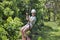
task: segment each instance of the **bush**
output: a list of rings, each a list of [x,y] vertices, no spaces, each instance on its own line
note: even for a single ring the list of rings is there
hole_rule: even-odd
[[[17,17],[16,16],[13,20],[12,17],[8,17],[8,18],[5,24],[4,23],[4,27],[8,34],[8,39],[13,40],[17,40],[19,37],[20,28],[23,24],[19,18]]]

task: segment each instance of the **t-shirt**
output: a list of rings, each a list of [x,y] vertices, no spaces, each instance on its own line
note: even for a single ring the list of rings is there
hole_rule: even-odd
[[[29,23],[31,27],[35,24],[36,20],[36,17],[34,16],[30,16],[32,17],[29,17],[30,22]]]

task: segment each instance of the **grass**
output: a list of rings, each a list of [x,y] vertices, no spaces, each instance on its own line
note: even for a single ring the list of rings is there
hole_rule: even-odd
[[[50,31],[49,34],[51,34],[53,36],[60,36],[60,26],[57,26],[59,25],[55,22],[44,22],[44,26],[45,25],[52,28],[54,31]]]

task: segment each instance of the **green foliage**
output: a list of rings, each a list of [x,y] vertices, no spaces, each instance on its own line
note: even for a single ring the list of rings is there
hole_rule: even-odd
[[[14,13],[14,11],[13,11],[9,8],[8,7],[4,9],[4,15],[8,16],[12,16]]]
[[[42,38],[40,37],[38,37],[38,40],[42,40]]]
[[[6,35],[7,33],[4,28],[3,29],[1,25],[0,28],[0,40],[7,40],[7,36]]]
[[[21,29],[22,25],[24,25],[26,21],[25,21],[25,13],[27,9],[28,8],[30,14],[31,9],[36,9],[37,12],[36,17],[37,17],[37,21],[36,24],[34,26],[31,31],[29,31],[31,34],[28,34],[33,37],[31,38],[32,40],[60,40],[60,34],[59,33],[60,33],[60,11],[59,10],[60,10],[60,7],[59,7],[60,6],[60,1],[58,2],[54,0],[0,0],[0,40],[20,40],[21,39],[21,32],[20,32],[20,29]],[[26,8],[26,5],[28,5],[28,7]],[[50,22],[52,20],[52,22]],[[48,21],[48,22],[47,22]],[[23,24],[24,23],[24,24]]]
[[[12,39],[17,40],[18,36],[19,36],[19,32],[20,28],[23,24],[19,18],[17,17],[16,16],[13,20],[10,16],[7,20],[7,23],[4,24],[4,28],[8,31],[8,37],[10,34],[10,38],[8,39],[14,40]]]
[[[3,2],[0,2],[0,27],[1,25],[0,30],[0,40],[18,40],[20,36],[19,37],[20,33],[19,30],[20,32],[20,28],[23,24],[21,18],[18,17],[19,13],[18,15],[19,11],[19,10],[16,3],[16,0],[15,1],[13,0],[3,0]]]

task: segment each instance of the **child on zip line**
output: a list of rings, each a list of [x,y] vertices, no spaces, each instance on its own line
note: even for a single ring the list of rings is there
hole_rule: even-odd
[[[36,11],[37,10],[33,9],[31,11],[32,16],[28,15],[28,13],[26,13],[26,20],[28,21],[26,25],[24,25],[21,29],[22,36],[22,40],[31,40],[26,34],[27,31],[32,28],[36,21]]]

